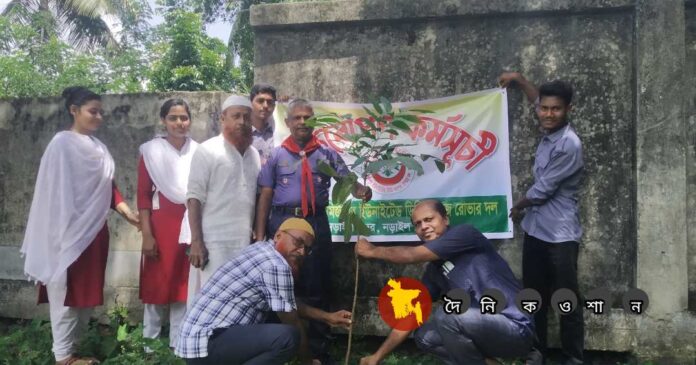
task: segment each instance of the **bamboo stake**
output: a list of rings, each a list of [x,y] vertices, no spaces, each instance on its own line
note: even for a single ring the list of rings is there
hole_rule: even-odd
[[[351,311],[352,318],[350,326],[349,325],[348,341],[346,353],[344,361],[344,365],[348,365],[350,357],[352,342],[353,325],[356,318],[356,309],[358,289],[359,277],[359,264],[360,260],[357,254],[355,254],[355,269],[354,288],[354,292]],[[366,201],[362,200],[360,206],[360,217],[364,216],[363,215],[365,202]],[[366,179],[363,180],[364,184],[366,184]],[[358,234],[357,239],[361,237]]]

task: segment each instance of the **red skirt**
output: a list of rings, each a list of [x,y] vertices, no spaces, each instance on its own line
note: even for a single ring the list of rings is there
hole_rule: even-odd
[[[187,298],[188,277],[190,264],[186,252],[186,246],[179,244],[179,239],[181,224],[185,211],[185,206],[181,204],[176,204],[170,201],[162,194],[158,193],[160,209],[151,210],[150,222],[158,251],[158,258],[152,258],[141,255],[140,292],[140,299],[147,304],[167,304],[177,302],[185,302]]]
[[[109,247],[109,233],[106,222],[95,238],[71,266],[67,269],[67,290],[64,305],[70,307],[77,307],[81,308],[98,306],[103,304],[103,291],[105,280],[105,271],[108,257]],[[48,298],[45,286],[40,284],[39,291],[39,303],[48,303]]]

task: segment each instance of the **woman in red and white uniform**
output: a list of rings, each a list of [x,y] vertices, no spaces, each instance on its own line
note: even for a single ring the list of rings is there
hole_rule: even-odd
[[[71,87],[64,90],[65,105],[73,120],[70,130],[58,132],[47,145],[41,160],[27,226],[21,251],[25,257],[25,273],[31,278],[41,283],[39,299],[40,304],[48,301],[53,339],[52,350],[58,365],[95,363],[94,359],[79,358],[74,353],[80,332],[84,329],[95,306],[103,305],[103,291],[109,246],[109,233],[106,222],[110,208],[114,209],[132,224],[138,226],[138,215],[131,212],[114,183],[114,161],[107,148],[94,134],[102,123],[103,109],[100,95],[82,87]]]
[[[155,138],[140,147],[141,156],[138,166],[138,207],[142,223],[142,252],[140,282],[140,298],[144,304],[144,336],[148,338],[159,338],[162,325],[162,318],[165,308],[169,306],[170,333],[169,337],[170,347],[175,347],[179,326],[186,310],[187,290],[189,263],[186,253],[186,245],[179,245],[179,238],[185,211],[186,192],[191,160],[198,144],[188,136],[191,120],[189,107],[183,99],[169,99],[161,106],[160,119],[166,130],[166,134]],[[184,222],[188,230],[187,221]]]

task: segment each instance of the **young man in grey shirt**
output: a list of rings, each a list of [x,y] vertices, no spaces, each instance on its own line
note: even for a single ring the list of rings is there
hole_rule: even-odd
[[[536,331],[541,352],[545,352],[547,337],[547,314],[552,293],[561,288],[567,288],[574,292],[580,302],[577,277],[577,260],[582,231],[579,219],[578,197],[584,170],[582,143],[567,118],[572,109],[573,87],[566,82],[558,80],[542,84],[538,90],[519,73],[503,73],[499,79],[501,86],[515,85],[521,88],[530,102],[534,102],[541,129],[544,133],[536,152],[533,170],[534,183],[510,210],[510,215],[516,222],[521,219],[521,226],[525,232],[523,251],[523,278],[524,286],[538,291],[542,298],[542,307],[535,315]],[[565,364],[582,364],[584,343],[584,323],[581,305],[571,313],[560,317],[562,350],[566,360]],[[530,359],[533,364],[541,359]]]
[[[250,94],[250,100],[252,107],[251,117],[253,142],[252,145],[258,150],[261,160],[263,166],[271,154],[270,153],[274,146],[273,136],[275,127],[275,122],[273,116],[277,100],[277,94],[276,90],[272,85],[263,83],[253,85]]]

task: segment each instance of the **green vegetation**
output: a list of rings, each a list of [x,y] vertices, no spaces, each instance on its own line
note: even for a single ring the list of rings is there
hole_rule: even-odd
[[[227,49],[221,40],[208,37],[203,30],[203,23],[199,14],[180,10],[173,10],[166,15],[166,26],[163,30],[167,42],[160,45],[160,49],[165,54],[162,58],[154,62],[154,69],[151,75],[151,89],[157,91],[168,91],[183,90],[192,91],[215,90],[234,90],[239,88],[238,81],[240,77],[237,69],[226,70],[225,65],[225,57]]]
[[[142,338],[142,325],[127,322],[128,311],[122,305],[109,312],[110,324],[103,325],[91,322],[80,346],[80,354],[92,356],[102,360],[102,364],[145,365],[163,364],[184,365],[184,361],[175,357],[168,347],[168,338],[156,340]],[[49,322],[40,320],[5,320],[0,321],[0,365],[53,365],[54,361],[51,351],[51,331]],[[439,360],[418,350],[412,341],[407,341],[383,361],[382,365],[421,365],[442,364]],[[634,365],[639,364],[626,354],[586,351],[587,363],[606,365]],[[358,364],[360,358],[374,352],[384,339],[374,336],[356,336],[353,343],[353,355],[350,364]],[[344,335],[337,335],[330,352],[335,360],[342,358],[346,350],[346,340]],[[560,364],[560,351],[552,352],[548,365]],[[503,365],[523,365],[522,359],[502,361]],[[147,353],[143,350],[146,345],[151,348],[153,353]],[[296,361],[287,365],[301,365]],[[643,363],[640,365],[657,365],[653,363]]]
[[[92,356],[101,360],[104,365],[114,365],[118,364],[129,365],[153,365],[158,364],[185,365],[184,361],[174,356],[172,351],[168,348],[168,338],[152,339],[142,338],[142,324],[127,323],[127,309],[120,306],[109,312],[110,323],[102,326],[93,320],[84,336],[78,351],[81,356]],[[52,365],[54,361],[51,351],[51,330],[49,322],[40,320],[20,321],[0,330],[0,365]],[[398,365],[437,364],[436,358],[417,352],[412,346],[396,352],[385,360],[384,365]],[[355,341],[355,363],[375,349],[381,339],[375,338],[362,338]],[[332,354],[338,359],[345,351],[345,340],[340,337],[334,343]],[[146,353],[144,347],[149,347],[153,352]],[[297,361],[288,365],[300,365]]]
[[[131,93],[138,92],[223,90],[243,92],[248,89],[251,79],[244,82],[241,71],[230,62],[228,47],[220,40],[207,36],[200,13],[193,11],[191,6],[185,7],[167,6],[168,1],[160,1],[165,13],[165,22],[156,26],[150,24],[152,13],[147,0],[101,1],[17,1],[11,2],[0,17],[0,98],[58,96],[66,86],[83,85],[99,93]],[[102,20],[107,16],[117,20],[120,31],[114,35]]]
[[[164,338],[155,340],[142,337],[142,324],[135,325],[127,323],[127,310],[123,307],[117,307],[109,313],[110,324],[106,325],[101,325],[94,321],[89,325],[77,352],[82,356],[90,356],[101,359],[103,365],[128,364],[142,365],[151,364],[160,364],[185,365],[184,361],[174,356],[172,352],[168,347],[168,339]],[[51,349],[52,344],[50,323],[42,320],[21,321],[0,332],[0,365],[21,364],[51,365],[55,363]],[[145,347],[149,348],[153,352],[145,353]]]

